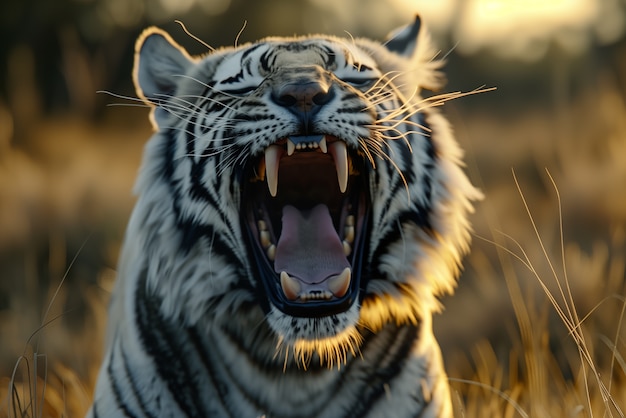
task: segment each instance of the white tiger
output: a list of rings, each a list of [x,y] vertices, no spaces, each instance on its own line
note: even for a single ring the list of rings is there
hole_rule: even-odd
[[[155,132],[146,147],[136,190],[138,200],[128,227],[109,315],[108,341],[89,417],[444,417],[452,414],[448,382],[431,326],[431,315],[440,309],[438,296],[452,291],[470,238],[467,216],[479,194],[462,171],[462,154],[444,117],[435,109],[442,97],[422,98],[421,89],[437,90],[444,81],[426,33],[419,19],[395,32],[386,43],[324,36],[273,38],[192,57],[161,30],[150,27],[137,41],[134,78],[139,98],[151,106]]]

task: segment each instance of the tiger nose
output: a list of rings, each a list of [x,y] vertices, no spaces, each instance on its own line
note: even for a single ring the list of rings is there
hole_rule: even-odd
[[[306,119],[317,112],[321,107],[330,102],[333,96],[332,91],[329,84],[323,81],[308,81],[304,82],[296,82],[283,85],[276,89],[272,97],[275,103]]]

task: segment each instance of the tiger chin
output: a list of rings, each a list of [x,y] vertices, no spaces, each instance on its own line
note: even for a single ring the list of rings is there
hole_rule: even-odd
[[[135,191],[138,196],[120,258],[119,275],[110,305],[107,343],[89,416],[171,417],[444,417],[452,414],[448,383],[431,324],[432,314],[440,310],[439,297],[454,290],[462,256],[469,249],[470,227],[467,218],[480,194],[462,171],[462,155],[448,123],[436,108],[451,96],[425,95],[441,88],[445,80],[419,16],[414,22],[393,32],[385,42],[319,35],[289,38],[274,37],[193,57],[157,27],[146,30],[137,41],[133,78],[140,101],[150,106],[155,132],[147,145]]]

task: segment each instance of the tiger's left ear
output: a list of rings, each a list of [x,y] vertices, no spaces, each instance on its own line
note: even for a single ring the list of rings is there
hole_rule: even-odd
[[[420,15],[416,15],[413,23],[401,27],[392,32],[387,36],[387,40],[384,44],[388,50],[402,56],[409,58],[415,53],[418,37],[422,25]]]

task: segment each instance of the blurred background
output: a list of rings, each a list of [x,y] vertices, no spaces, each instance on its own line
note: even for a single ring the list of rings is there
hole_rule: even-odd
[[[447,102],[442,110],[454,124],[458,141],[466,151],[467,170],[473,182],[485,191],[486,199],[476,207],[474,244],[455,296],[444,299],[446,311],[434,320],[455,393],[455,408],[466,416],[478,416],[493,407],[492,416],[519,413],[518,406],[533,416],[572,416],[604,407],[614,413],[626,405],[626,330],[623,324],[626,247],[626,6],[625,0],[261,0],[4,0],[0,5],[0,373],[0,416],[33,416],[6,408],[19,390],[36,394],[27,405],[44,410],[44,416],[79,416],[89,402],[102,342],[105,307],[114,277],[119,248],[134,199],[131,191],[144,145],[151,133],[147,110],[105,93],[134,97],[131,75],[134,41],[146,26],[158,24],[195,55],[208,49],[185,33],[175,20],[181,20],[194,35],[215,47],[233,44],[242,27],[239,43],[273,35],[321,33],[370,37],[381,41],[392,29],[410,22],[416,12],[422,16],[447,62],[448,91],[470,91],[485,85],[498,90]],[[32,389],[37,375],[48,384],[45,398]],[[583,383],[605,371],[590,387]],[[529,219],[523,198],[534,219]]]

